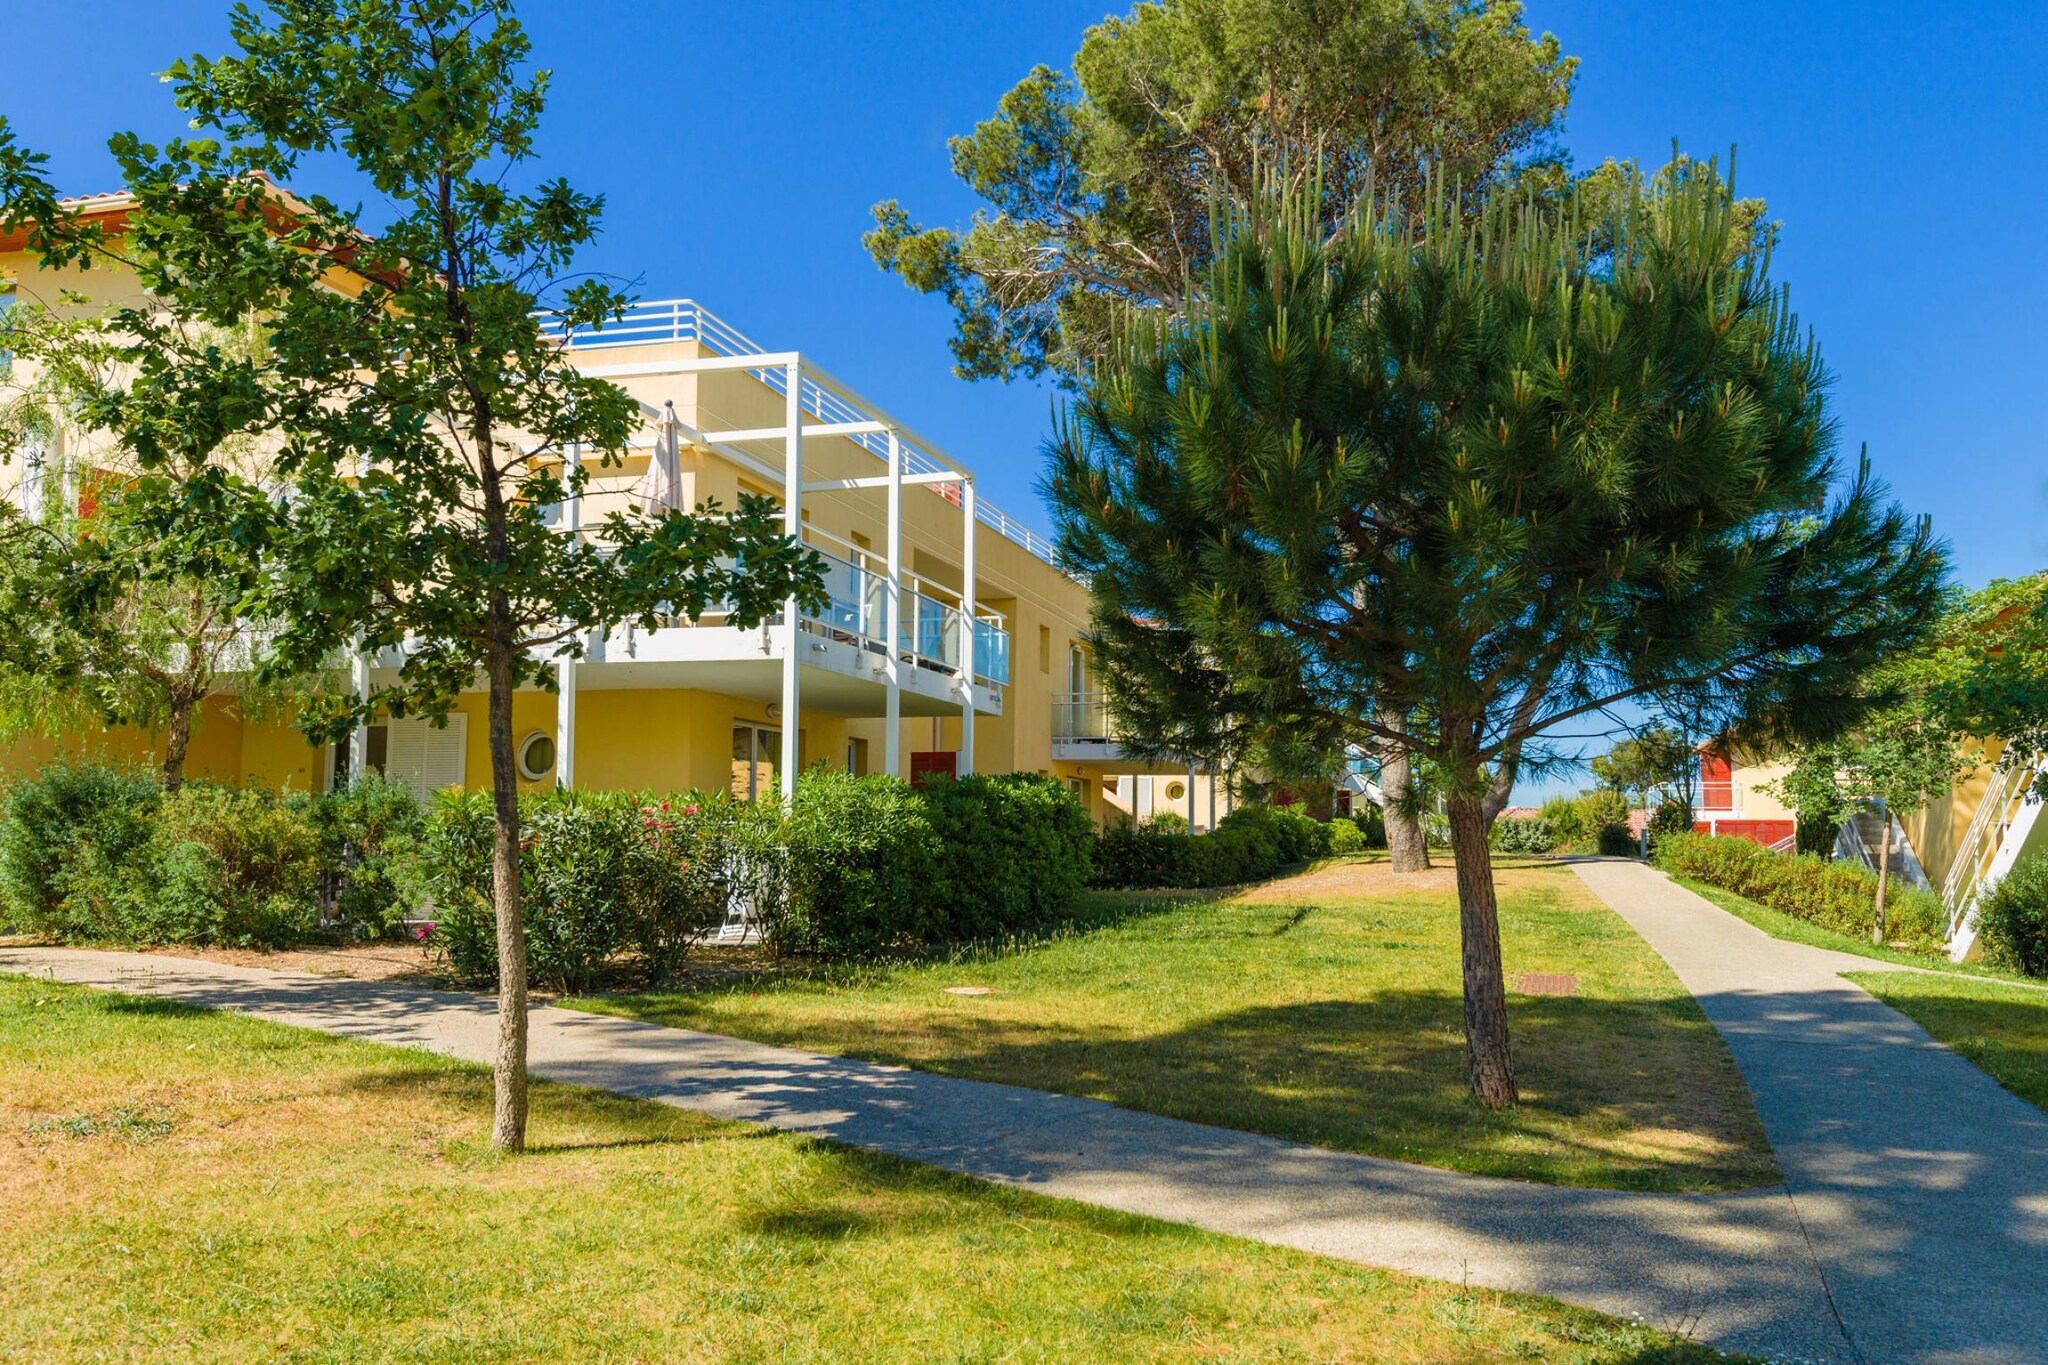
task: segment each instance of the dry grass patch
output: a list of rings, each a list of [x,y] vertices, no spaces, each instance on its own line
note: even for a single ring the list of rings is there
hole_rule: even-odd
[[[1574,996],[1511,996],[1510,1010],[1524,1103],[1509,1114],[1490,1114],[1469,1101],[1464,1080],[1456,898],[1448,867],[1407,877],[1368,859],[1339,861],[1228,897],[1179,894],[1098,897],[1065,933],[914,961],[843,967],[767,967],[650,994],[567,1002],[686,1027],[1103,1099],[1133,1108],[1450,1168],[1566,1184],[1668,1190],[1731,1189],[1779,1179],[1749,1095],[1723,1042],[1662,960],[1560,863],[1504,859],[1499,870],[1507,972],[1575,975]],[[971,998],[944,993],[960,985],[992,986],[996,994]]]
[[[1645,1329],[1551,1303],[1419,1280],[1010,1191],[908,1163],[586,1090],[536,1087],[532,1155],[508,1161],[488,1152],[489,1077],[468,1064],[149,1001],[0,976],[0,1359],[32,1361],[406,1362],[1385,1361],[1693,1362],[1716,1358]]]

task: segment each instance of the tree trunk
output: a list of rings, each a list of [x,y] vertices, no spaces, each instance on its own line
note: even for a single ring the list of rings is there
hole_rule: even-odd
[[[1886,903],[1890,854],[1890,819],[1888,809],[1881,811],[1880,838],[1880,858],[1872,938],[1873,945],[1882,946],[1886,940]]]
[[[182,786],[190,740],[192,735],[195,704],[182,700],[173,700],[167,725],[165,754],[161,770],[163,790],[168,793],[177,792]]]
[[[523,1151],[528,1109],[527,1041],[528,1035],[528,974],[520,880],[520,838],[513,722],[513,660],[509,644],[494,641],[488,661],[488,746],[491,764],[494,806],[493,898],[496,924],[499,968],[498,1034],[494,1065],[494,1113],[492,1146],[502,1152]]]
[[[1518,1099],[1511,1058],[1496,894],[1488,844],[1488,821],[1481,802],[1455,793],[1449,800],[1449,822],[1459,898],[1466,1053],[1469,1086],[1476,1100],[1497,1111],[1513,1106]]]
[[[1386,752],[1381,761],[1381,779],[1384,820],[1392,870],[1398,873],[1419,872],[1431,867],[1420,811],[1413,804],[1412,762],[1407,750],[1397,747]]]

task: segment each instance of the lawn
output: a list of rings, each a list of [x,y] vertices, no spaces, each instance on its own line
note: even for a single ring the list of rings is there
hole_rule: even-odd
[[[585,1090],[536,1086],[531,1156],[506,1160],[488,1152],[489,1075],[469,1064],[158,1002],[0,975],[0,1359],[91,1361],[1113,1361],[1709,1361],[1713,1353],[1549,1301],[1463,1289],[1016,1192],[886,1158]]]
[[[1917,953],[1871,943],[1868,938],[1840,933],[1763,905],[1736,894],[1687,877],[1673,876],[1672,880],[1776,938],[1897,964],[1996,980],[2021,980],[1977,963],[1952,963],[1946,956]]]
[[[1856,972],[1846,977],[1914,1020],[1938,1041],[1965,1056],[2011,1091],[2048,1111],[2048,988],[1981,979],[1908,972]]]
[[[930,959],[839,968],[773,967],[715,975],[667,992],[566,1002],[595,1011],[1101,1099],[1141,1110],[1465,1171],[1597,1187],[1699,1191],[1761,1185],[1780,1178],[1746,1089],[1723,1042],[1664,963],[1563,865],[1536,860],[1504,861],[1500,875],[1511,1019],[1523,1104],[1506,1114],[1487,1113],[1468,1098],[1464,1076],[1457,912],[1450,870],[1400,878],[1375,861],[1345,860],[1226,899],[1178,894],[1097,898],[1078,922],[1048,939]],[[1521,973],[1575,974],[1574,997],[1522,995],[1512,989]],[[994,990],[980,997],[945,994],[964,985]]]

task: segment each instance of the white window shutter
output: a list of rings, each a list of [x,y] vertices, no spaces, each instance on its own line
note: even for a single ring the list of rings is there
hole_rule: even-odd
[[[390,780],[407,786],[418,799],[424,801],[430,792],[424,781],[428,728],[426,722],[420,719],[391,720],[387,728],[386,775]]]
[[[451,786],[466,786],[466,714],[454,713],[449,716],[445,729],[436,729],[430,725],[425,728],[425,749],[422,766],[422,797]]]

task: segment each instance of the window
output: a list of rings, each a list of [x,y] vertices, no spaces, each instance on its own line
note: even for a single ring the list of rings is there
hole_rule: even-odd
[[[1038,630],[1039,669],[1041,673],[1049,674],[1050,670],[1051,646],[1051,632],[1048,626],[1041,625]]]
[[[746,723],[736,723],[732,731],[731,791],[735,797],[751,801],[773,796],[778,792],[776,764],[780,761],[781,732],[777,729]]]
[[[869,774],[869,745],[867,739],[857,738],[849,738],[847,742],[846,755],[846,769],[851,775],[864,776]]]
[[[369,725],[367,737],[367,768],[407,787],[422,802],[442,788],[466,785],[466,714],[451,714],[442,728],[421,717]],[[338,786],[348,783],[349,746],[345,743],[333,746],[332,784]]]
[[[1087,692],[1087,658],[1084,649],[1078,644],[1070,645],[1068,664],[1068,691],[1078,696]]]
[[[1188,794],[1187,783],[1180,781],[1169,782],[1166,788],[1166,797],[1171,802],[1180,802],[1186,799]]]
[[[543,780],[556,766],[556,741],[550,733],[536,730],[528,734],[520,744],[517,759],[520,776],[528,781],[537,782]]]
[[[934,750],[929,751],[914,751],[910,756],[910,779],[913,787],[922,786],[935,775],[957,777],[957,751]]]
[[[1088,779],[1079,777],[1069,777],[1064,780],[1067,787],[1085,807],[1089,804],[1090,794],[1090,784]]]

